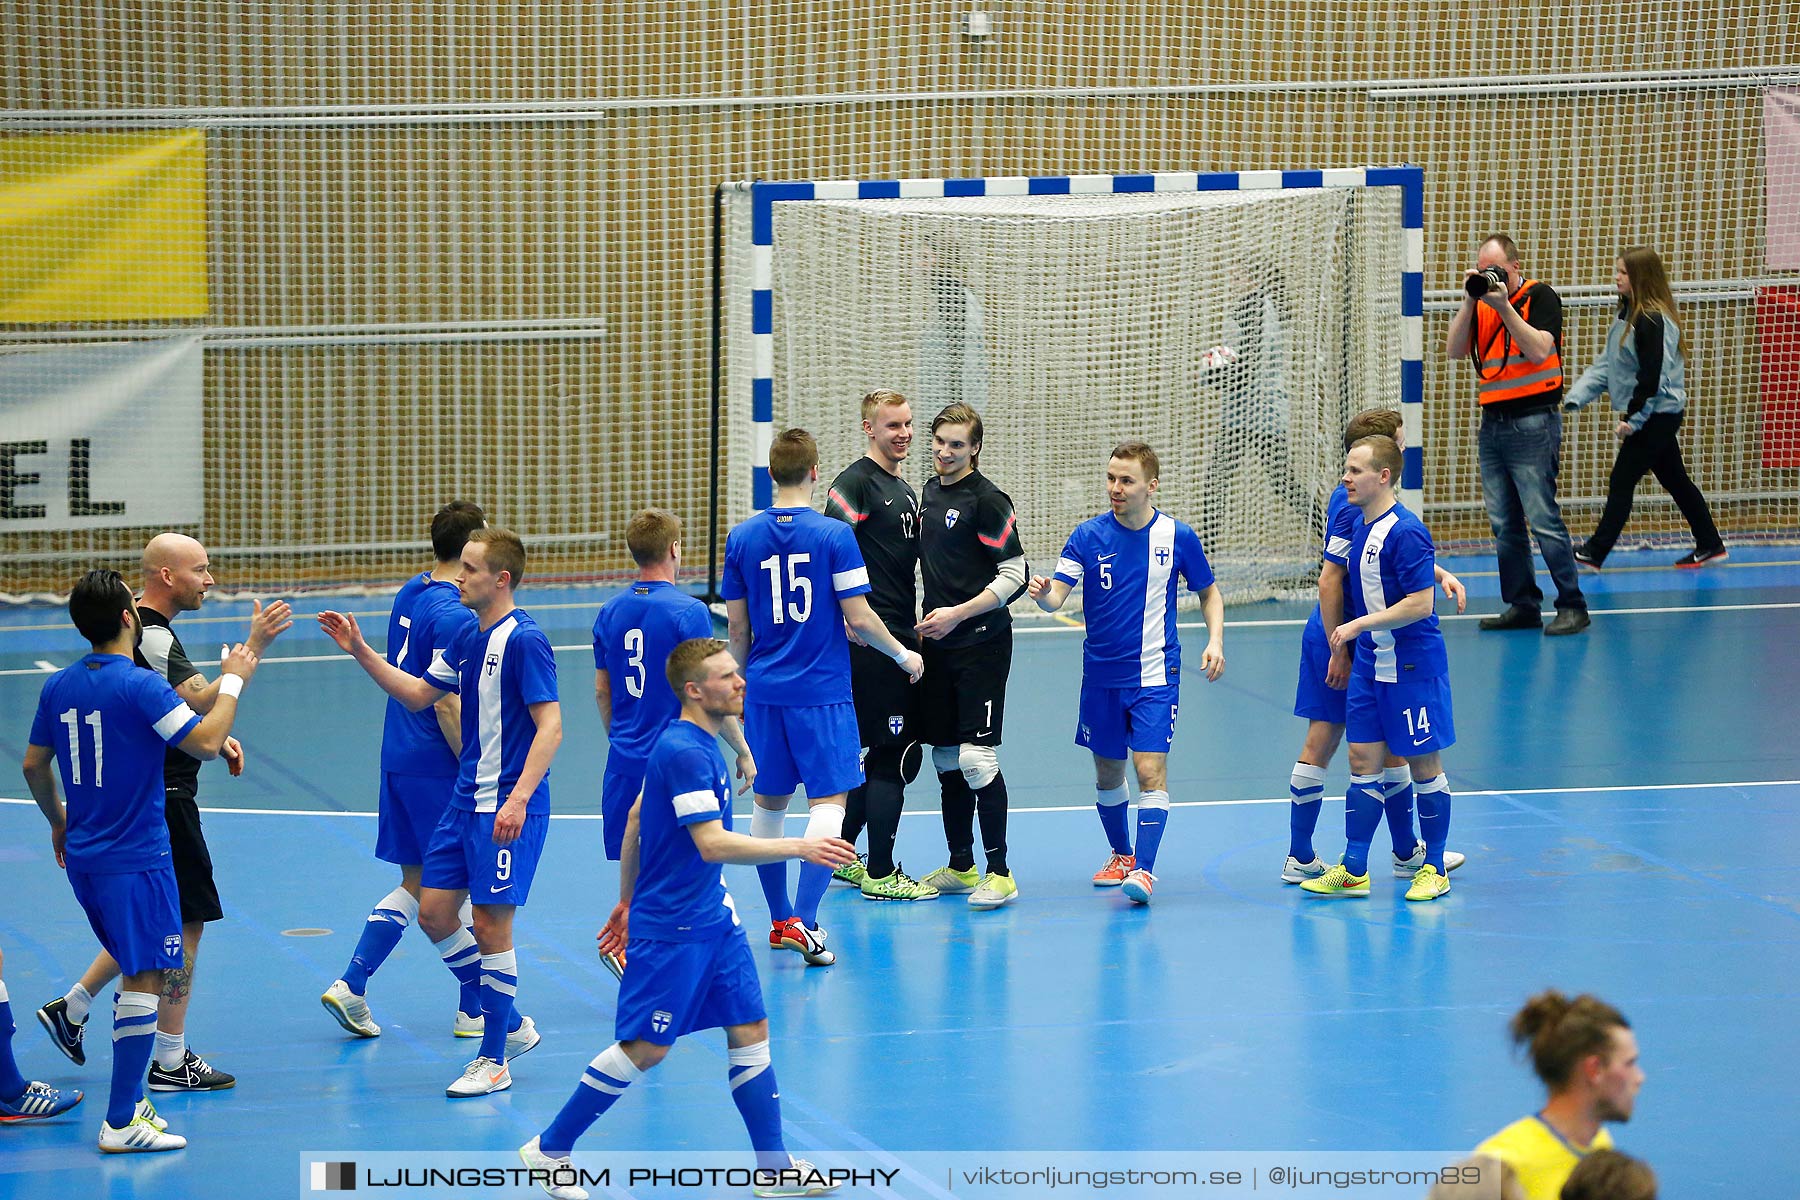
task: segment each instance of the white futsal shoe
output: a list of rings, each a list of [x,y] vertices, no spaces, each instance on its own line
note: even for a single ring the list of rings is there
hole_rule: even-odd
[[[321,1003],[347,1032],[362,1038],[373,1038],[381,1036],[381,1027],[373,1020],[365,998],[352,992],[343,979],[334,982],[321,997]]]
[[[1411,879],[1420,867],[1424,865],[1426,860],[1426,847],[1424,841],[1418,841],[1413,854],[1404,860],[1395,854],[1393,872],[1396,878]],[[1466,854],[1446,849],[1444,855],[1445,875],[1454,871],[1466,862]]]
[[[468,1064],[461,1076],[446,1089],[446,1095],[452,1098],[465,1098],[489,1094],[511,1088],[512,1080],[507,1065],[485,1057],[479,1057]]]

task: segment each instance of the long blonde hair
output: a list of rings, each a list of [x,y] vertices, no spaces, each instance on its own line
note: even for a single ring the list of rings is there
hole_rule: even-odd
[[[1662,261],[1654,249],[1644,246],[1634,246],[1624,250],[1617,256],[1624,265],[1631,287],[1626,316],[1631,323],[1644,316],[1659,315],[1679,327],[1681,320]]]

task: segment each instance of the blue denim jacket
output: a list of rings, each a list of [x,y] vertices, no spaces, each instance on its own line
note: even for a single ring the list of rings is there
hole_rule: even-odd
[[[1600,359],[1587,368],[1565,396],[1564,409],[1569,412],[1583,408],[1604,392],[1609,395],[1612,409],[1625,414],[1636,392],[1640,370],[1635,333],[1625,319],[1626,305],[1622,302],[1608,333],[1604,352]],[[1678,324],[1661,317],[1652,317],[1663,325],[1664,349],[1661,373],[1655,390],[1638,411],[1623,418],[1635,431],[1640,430],[1652,413],[1679,413],[1685,410],[1685,374]]]

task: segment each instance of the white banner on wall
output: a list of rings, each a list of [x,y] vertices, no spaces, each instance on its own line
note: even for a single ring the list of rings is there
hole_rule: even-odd
[[[203,354],[199,338],[183,337],[124,345],[23,350],[0,355],[0,533],[33,530],[65,530],[198,524],[203,515],[202,460]]]

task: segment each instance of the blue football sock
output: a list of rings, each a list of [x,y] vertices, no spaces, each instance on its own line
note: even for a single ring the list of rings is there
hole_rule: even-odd
[[[1416,784],[1420,827],[1426,846],[1426,861],[1441,874],[1445,874],[1444,855],[1450,826],[1452,798],[1445,775],[1441,773],[1433,778]]]
[[[794,908],[787,891],[787,863],[783,862],[757,865],[756,871],[773,922],[782,922],[794,916]],[[767,809],[758,804],[752,808],[750,835],[756,838],[778,838],[784,835],[785,811]]]
[[[509,949],[498,953],[480,955],[480,993],[484,1024],[479,1055],[501,1063],[506,1062],[505,1041],[507,1034],[514,1026],[514,1000],[517,982],[516,953]]]
[[[773,922],[785,921],[795,915],[795,909],[787,891],[787,866],[785,862],[761,864],[755,868]]]
[[[8,993],[4,982],[0,980],[0,1101],[10,1102],[15,1101],[25,1093],[27,1082],[18,1069],[12,1050],[12,1039],[15,1029]]]
[[[539,1136],[540,1151],[552,1157],[566,1157],[577,1140],[643,1074],[630,1061],[619,1044],[615,1043],[593,1059],[584,1071],[580,1083],[555,1117]]]
[[[1138,804],[1136,838],[1136,868],[1153,873],[1157,853],[1170,815],[1169,800],[1167,791],[1154,789],[1141,792]]]
[[[1290,776],[1290,841],[1289,854],[1302,864],[1310,863],[1317,858],[1312,839],[1322,808],[1322,799],[1326,774],[1325,768],[1297,761]]]
[[[354,994],[361,996],[365,993],[369,977],[375,973],[401,941],[408,926],[417,918],[419,901],[402,888],[395,888],[375,906],[368,917],[349,964],[340,977]]]
[[[832,868],[802,861],[799,866],[793,913],[809,928],[818,928],[818,910],[822,899],[828,889],[833,873]]]
[[[755,1044],[728,1048],[728,1075],[733,1097],[748,1131],[756,1155],[758,1169],[786,1170],[790,1160],[782,1138],[779,1094],[767,1039]]]
[[[829,885],[833,872],[830,868],[802,861],[799,870],[794,912],[809,928],[817,928],[817,918],[819,905]],[[811,807],[804,837],[812,838],[841,836],[845,817],[844,805],[832,803],[819,803]]]
[[[154,993],[123,992],[116,994],[113,1033],[113,1062],[106,1124],[121,1131],[132,1121],[137,1103],[143,1092],[143,1080],[148,1068],[153,1048],[158,998]]]
[[[1414,788],[1410,768],[1404,764],[1397,767],[1385,768],[1383,774],[1384,809],[1395,855],[1403,859],[1410,858],[1416,850],[1418,840],[1413,829]]]
[[[1132,847],[1127,821],[1128,813],[1129,787],[1122,782],[1117,788],[1103,790],[1098,788],[1096,806],[1103,829],[1112,853],[1122,855],[1131,855]]]
[[[1374,835],[1382,820],[1383,806],[1381,779],[1379,774],[1363,776],[1353,774],[1346,798],[1346,847],[1343,864],[1350,875],[1360,877],[1368,874],[1367,860]]]
[[[481,971],[480,955],[472,930],[461,926],[454,934],[434,944],[446,966],[457,980],[460,988],[459,1011],[472,1017],[482,1012],[479,986]]]

